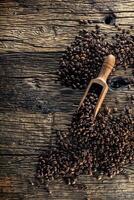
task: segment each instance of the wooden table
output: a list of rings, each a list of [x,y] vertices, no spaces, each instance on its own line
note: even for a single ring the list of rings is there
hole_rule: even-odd
[[[58,68],[58,60],[64,50],[71,42],[81,29],[91,30],[97,22],[102,29],[112,35],[117,30],[112,24],[115,20],[122,27],[127,28],[134,23],[134,0],[97,0],[25,0],[1,0],[0,3],[0,200],[50,200],[54,199],[61,200],[84,200],[85,197],[91,197],[92,200],[134,200],[134,181],[133,166],[126,167],[126,171],[130,178],[129,179],[123,175],[119,175],[110,180],[108,179],[101,181],[85,176],[79,177],[79,182],[85,183],[87,187],[87,191],[77,191],[66,185],[61,181],[55,181],[50,184],[52,195],[47,195],[42,184],[40,187],[34,184],[34,176],[38,155],[51,144],[55,145],[55,129],[66,129],[71,119],[71,115],[78,103],[84,91],[74,90],[60,86],[60,83],[56,82],[56,77],[55,72]],[[126,94],[134,94],[134,88],[124,87],[115,91],[109,91],[104,104],[115,106],[115,101],[117,97],[119,101],[117,105],[119,110],[122,110],[125,104],[129,104]],[[132,77],[132,69],[125,71],[121,68],[112,75],[115,76],[120,75],[128,77]],[[93,20],[93,24],[87,25],[79,25],[79,19],[86,19]],[[113,17],[113,21],[105,20],[110,13]]]

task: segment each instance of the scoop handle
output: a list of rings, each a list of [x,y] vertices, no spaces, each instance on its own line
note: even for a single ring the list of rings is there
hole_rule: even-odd
[[[114,57],[111,53],[110,55],[108,55],[105,59],[101,70],[97,78],[98,78],[104,81],[105,83],[107,79],[113,68],[115,64],[115,55]]]

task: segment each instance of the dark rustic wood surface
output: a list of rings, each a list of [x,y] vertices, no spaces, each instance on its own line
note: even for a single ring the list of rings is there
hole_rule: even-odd
[[[71,114],[78,104],[83,91],[69,89],[61,86],[57,81],[57,77],[55,73],[58,67],[58,62],[62,53],[78,33],[80,29],[93,29],[95,23],[98,22],[103,30],[112,35],[116,30],[114,26],[103,23],[104,19],[109,13],[114,12],[116,16],[116,21],[122,27],[126,28],[133,24],[134,16],[134,1],[116,0],[106,0],[102,1],[86,0],[26,0],[1,0],[0,3],[0,200],[50,200],[54,199],[61,200],[83,200],[87,195],[93,200],[134,200],[134,169],[132,165],[125,168],[126,172],[129,176],[129,178],[123,175],[119,175],[110,180],[108,179],[101,181],[85,176],[79,177],[79,182],[85,183],[87,187],[86,191],[77,190],[65,185],[62,181],[55,181],[50,184],[52,195],[47,195],[42,184],[40,187],[35,181],[34,176],[38,155],[50,145],[55,145],[55,129],[66,129],[71,119]],[[116,105],[121,111],[126,103],[131,106],[127,98],[127,94],[134,94],[134,88],[122,87],[115,91],[110,90],[104,103],[114,108],[116,99],[120,101]],[[132,77],[132,68],[125,71],[121,67],[112,75],[115,76],[119,75],[127,77]],[[79,19],[86,19],[95,20],[92,25],[85,26],[79,25]]]

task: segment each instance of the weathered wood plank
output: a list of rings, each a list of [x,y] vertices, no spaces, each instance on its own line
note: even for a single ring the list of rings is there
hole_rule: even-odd
[[[83,200],[86,195],[95,200],[132,200],[134,195],[134,181],[133,166],[127,167],[127,173],[131,175],[131,180],[126,179],[125,177],[120,175],[110,180],[98,181],[93,178],[81,176],[78,181],[85,183],[87,187],[86,192],[74,190],[62,183],[55,182],[51,183],[50,187],[52,191],[52,195],[48,196],[45,191],[43,185],[39,188],[32,184],[34,177],[38,155],[51,144],[55,145],[55,129],[66,129],[71,119],[71,114],[78,104],[83,92],[73,90],[63,87],[56,81],[57,77],[55,73],[58,67],[58,61],[62,51],[73,39],[80,29],[84,28],[91,30],[96,22],[100,24],[103,30],[111,35],[117,30],[111,25],[105,25],[103,22],[105,17],[110,13],[114,12],[116,16],[116,22],[121,24],[121,27],[127,27],[133,24],[134,14],[134,0],[118,0],[120,1],[103,0],[105,1],[83,0],[74,1],[70,0],[58,0],[54,1],[50,0],[26,0],[0,0],[0,52],[14,51],[12,52],[22,52],[9,54],[8,53],[0,54],[0,155],[0,200],[40,200],[45,199],[50,200],[54,199],[61,200]],[[114,91],[109,91],[104,103],[112,107],[115,106],[115,98],[119,99],[118,109],[122,110],[125,104],[132,106],[127,98],[127,94],[134,94],[134,86],[130,89],[124,87]],[[128,77],[132,77],[132,69],[128,69],[126,72],[122,69],[118,69],[112,76],[120,75]],[[86,19],[95,20],[93,24],[86,26],[79,25],[79,19]],[[31,52],[38,51],[42,53],[22,53],[27,51]],[[51,53],[55,50],[58,53]],[[49,51],[50,53],[44,53]]]
[[[0,78],[1,85],[0,87],[1,91],[0,96],[0,108],[1,112],[0,116],[1,132],[1,148],[3,152],[8,153],[17,153],[21,154],[38,153],[39,149],[42,149],[47,146],[50,140],[52,132],[52,128],[65,128],[71,119],[71,115],[73,111],[78,104],[83,93],[83,91],[74,91],[70,89],[62,87],[59,83],[55,83],[56,77],[55,71],[57,71],[59,54],[55,53],[45,54],[17,54],[2,54],[1,57],[2,62],[0,66]],[[115,106],[115,97],[120,100],[118,108],[122,110],[127,101],[126,94],[132,94],[134,89],[133,86],[130,90],[126,87],[114,92],[110,91],[106,98],[105,103],[111,106]],[[112,75],[122,75],[124,74],[122,70],[118,70]],[[126,76],[131,77],[131,69],[129,69],[126,74]],[[8,144],[9,150],[7,151],[6,145]]]
[[[38,154],[51,143],[55,141],[55,136],[54,129],[66,129],[68,124],[70,123],[72,112],[77,106],[84,91],[74,90],[60,86],[60,82],[55,82],[57,79],[56,71],[58,68],[58,60],[61,54],[62,53],[45,53],[47,54],[39,53],[38,54],[32,53],[14,53],[10,54],[1,54],[0,59],[1,59],[0,70],[0,134],[0,148],[2,154]],[[132,94],[134,91],[134,87],[130,89],[126,87],[114,91],[110,91],[106,97],[105,103],[111,107],[115,106],[116,97],[120,101],[117,106],[119,110],[123,109],[125,104],[132,106],[131,105],[127,98],[127,94]],[[131,69],[124,71],[120,69],[114,72],[113,76],[122,75],[128,77],[132,77]]]
[[[27,200],[32,199],[44,199],[46,196],[46,199],[55,199],[62,200],[60,199],[69,200],[83,200],[86,195],[87,195],[85,191],[79,191],[70,187],[65,185],[61,180],[57,181],[51,182],[50,187],[52,194],[47,197],[47,194],[44,189],[43,185],[38,188],[37,184],[33,177],[34,172],[35,174],[37,160],[37,156],[32,156],[1,156],[0,159],[3,162],[0,162],[0,176],[1,178],[0,185],[2,193],[1,193],[5,198],[14,200],[15,199],[23,199]],[[85,176],[81,176],[78,182],[82,182],[87,186],[88,196],[94,199],[113,199],[120,200],[124,199],[131,200],[132,196],[134,193],[134,175],[131,166],[125,169],[130,175],[131,179],[129,180],[122,175],[117,176],[112,179],[105,178],[103,181],[99,181],[94,178],[92,178]],[[6,166],[6,171],[4,170]]]
[[[79,19],[89,19],[99,23],[104,31],[111,33],[111,34],[117,30],[112,26],[103,24],[105,16],[109,13],[114,12],[116,16],[116,22],[126,27],[133,24],[134,14],[134,1],[102,1],[96,1],[82,0],[71,2],[73,1],[17,1],[9,0],[11,1],[0,3],[0,27],[1,25],[0,34],[0,52],[11,51],[38,51],[43,52],[64,50],[66,46],[70,44],[70,43],[78,33],[80,29],[85,28],[88,30],[92,29],[94,25],[90,25],[86,26],[79,25]]]

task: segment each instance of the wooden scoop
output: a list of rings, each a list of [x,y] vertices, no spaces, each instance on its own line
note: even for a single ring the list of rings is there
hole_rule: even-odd
[[[112,55],[108,55],[105,59],[101,70],[97,78],[91,80],[87,88],[81,101],[79,105],[79,109],[80,108],[82,104],[88,93],[92,92],[90,91],[95,91],[96,93],[96,90],[98,95],[98,99],[94,112],[94,118],[95,118],[102,104],[107,92],[108,92],[109,87],[108,86],[106,82],[108,77],[112,70],[114,66],[115,62],[115,57]]]

